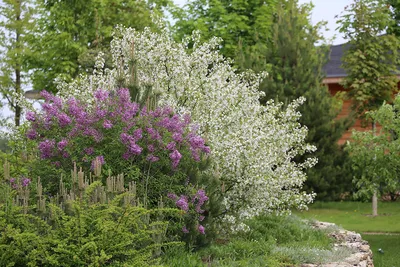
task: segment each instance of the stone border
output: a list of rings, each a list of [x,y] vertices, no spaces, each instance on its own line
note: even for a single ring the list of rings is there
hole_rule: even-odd
[[[362,239],[360,234],[350,231],[340,229],[332,232],[328,235],[332,237],[336,240],[334,246],[335,248],[342,247],[346,247],[350,249],[348,250],[354,251],[351,255],[340,262],[336,262],[321,264],[302,264],[301,267],[374,267],[373,260],[372,261],[373,255],[368,242]],[[337,228],[336,224],[324,222],[316,222],[312,225],[318,229],[322,229]]]

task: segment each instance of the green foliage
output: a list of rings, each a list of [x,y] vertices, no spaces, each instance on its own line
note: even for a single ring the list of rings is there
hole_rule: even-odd
[[[0,151],[3,152],[7,152],[5,151],[9,150],[8,144],[7,146],[8,140],[5,138],[0,136]]]
[[[12,129],[8,132],[3,135],[3,140],[7,140],[7,151],[0,151],[0,174],[4,173],[3,172],[3,163],[6,161],[11,164],[11,176],[15,177],[22,176],[27,176],[30,172],[29,165],[34,161],[34,157],[29,153],[35,148],[35,143],[25,138],[26,125],[22,125]]]
[[[335,250],[327,249],[309,248],[287,247],[278,247],[274,252],[282,257],[286,257],[291,258],[294,262],[298,264],[305,263],[317,263],[319,264],[331,262],[339,262],[346,258],[350,256],[353,251],[352,251],[345,247],[339,247]]]
[[[190,2],[182,9],[177,9],[171,13],[177,20],[173,28],[175,39],[180,41],[186,36],[191,35],[194,30],[200,31],[203,41],[208,40],[215,36],[219,37],[223,39],[221,50],[222,55],[237,60],[240,58],[240,53],[241,47],[255,49],[258,45],[268,43],[270,36],[270,30],[272,23],[272,19],[275,9],[276,0],[237,0],[233,1],[227,0],[196,0]]]
[[[259,88],[265,93],[262,103],[272,99],[278,102],[283,102],[285,107],[295,99],[304,96],[307,101],[298,109],[301,114],[300,123],[307,126],[309,131],[306,142],[316,146],[317,151],[307,157],[318,157],[318,163],[307,171],[308,178],[305,184],[305,190],[317,192],[317,199],[338,199],[341,193],[351,190],[351,179],[346,168],[347,154],[337,144],[349,124],[348,120],[335,120],[340,110],[337,106],[337,100],[330,95],[327,87],[321,83],[325,75],[322,68],[327,63],[329,48],[321,34],[325,26],[324,21],[313,26],[310,17],[313,6],[309,4],[299,5],[298,0],[279,0],[272,28],[272,41],[265,52],[268,71],[268,75]],[[297,162],[303,162],[305,157],[303,157]]]
[[[340,253],[331,251],[331,240],[327,237],[326,233],[313,229],[305,222],[294,216],[282,217],[271,215],[266,216],[260,216],[249,221],[250,230],[249,232],[232,235],[226,239],[218,239],[216,243],[195,253],[182,253],[176,249],[167,250],[163,260],[168,266],[202,266],[206,263],[212,266],[287,266],[304,261],[317,263],[324,262],[334,259],[342,259],[348,255],[341,250]],[[324,260],[321,256],[325,256]]]
[[[400,167],[399,153],[400,131],[400,119],[398,113],[400,110],[400,97],[396,97],[393,105],[387,104],[386,103],[377,110],[366,114],[372,118],[371,119],[382,127],[379,132],[375,130],[364,132],[353,132],[353,142],[349,143],[346,149],[350,152],[351,156],[352,165],[359,175],[354,180],[358,189],[357,195],[371,197],[375,191],[379,195],[390,192],[394,192],[400,189],[400,181],[397,174]]]
[[[30,53],[30,48],[28,38],[32,31],[34,26],[33,21],[34,5],[31,0],[3,0],[0,6],[0,49],[1,53],[0,58],[0,93],[2,97],[6,99],[8,105],[15,114],[15,124],[17,127],[20,123],[20,118],[22,110],[20,105],[16,101],[15,94],[20,94],[23,90],[23,86],[26,82],[25,77],[28,71],[26,61]]]
[[[172,248],[167,249],[164,256],[163,255],[162,261],[166,266],[173,267],[187,266],[194,267],[205,267],[204,262],[200,259],[199,258],[198,254],[191,252],[185,251],[184,253],[180,248],[176,248],[172,247]]]
[[[188,201],[189,207],[188,212],[182,212],[182,219],[173,226],[171,226],[171,232],[175,235],[179,236],[179,240],[184,241],[188,250],[198,250],[208,246],[213,241],[218,238],[220,232],[224,230],[220,223],[223,212],[222,208],[223,194],[221,191],[221,187],[220,182],[213,177],[209,177],[205,174],[197,175],[197,185],[205,185],[204,188],[208,198],[204,205],[200,208],[205,212],[198,212],[196,205],[197,201]],[[193,200],[197,192],[194,186],[192,188],[191,194],[188,194],[188,199]],[[165,206],[169,206],[176,207],[176,201],[166,200]],[[201,225],[205,227],[205,234],[199,234],[198,226]],[[184,234],[183,230],[184,226],[189,232]],[[186,187],[186,193],[188,190]]]
[[[310,247],[325,248],[329,248],[331,243],[328,237],[322,232],[312,228],[312,227],[295,216],[282,216],[266,215],[250,221],[249,224],[251,230],[242,237],[251,240],[274,240],[278,246],[279,245],[291,246],[293,243],[299,246],[302,244]]]
[[[38,32],[43,33],[32,37],[31,42],[36,44],[29,62],[29,66],[33,71],[32,78],[33,88],[37,90],[46,90],[55,92],[56,88],[54,80],[58,77],[65,81],[69,81],[80,73],[92,73],[98,52],[102,52],[107,55],[106,65],[110,66],[111,56],[108,49],[114,27],[119,24],[141,30],[148,26],[154,26],[151,19],[151,12],[161,15],[165,6],[172,5],[172,1],[168,0],[129,1],[101,0],[70,1],[38,0],[40,8],[39,17],[36,22]]]
[[[388,31],[389,34],[393,34],[397,36],[398,38],[400,35],[400,1],[398,0],[386,0],[386,3],[391,6],[392,15],[393,21],[392,25],[389,26]]]
[[[137,204],[134,192],[130,189],[124,192],[114,193],[108,187],[106,192],[99,182],[83,183],[84,187],[74,191],[60,190],[60,196],[52,199],[42,195],[40,180],[36,181],[35,195],[30,196],[31,200],[37,200],[37,205],[30,205],[26,196],[21,194],[21,190],[9,187],[10,179],[8,172],[0,180],[0,244],[0,266],[152,266],[158,264],[161,248],[171,246],[181,246],[181,242],[172,241],[165,236],[169,224],[168,219],[179,217],[179,210],[162,208],[146,209]],[[26,187],[23,192],[28,192],[30,188]],[[102,196],[107,195],[106,199]]]
[[[398,81],[397,74],[398,72],[400,40],[392,34],[384,34],[393,24],[393,19],[390,12],[390,7],[384,0],[355,0],[355,2],[345,8],[345,12],[337,22],[340,24],[339,31],[343,33],[345,38],[349,40],[349,47],[342,58],[343,64],[342,66],[347,75],[342,82],[343,87],[348,90],[348,96],[352,102],[352,108],[365,125],[369,122],[366,112],[380,107],[384,101],[391,102],[394,93],[398,91]],[[368,179],[376,179],[372,173],[367,173],[363,170],[361,175],[365,183]],[[373,195],[373,216],[377,215],[377,191]],[[368,184],[367,193],[374,187],[376,189],[377,187],[372,180]],[[374,145],[375,153],[383,148],[378,145]],[[370,141],[364,140],[368,143],[374,140],[366,136]],[[372,120],[372,127],[375,128],[375,122]],[[369,170],[374,173],[377,169]],[[382,177],[387,175],[386,173],[379,176]],[[380,167],[372,163],[375,167]]]
[[[342,83],[344,87],[349,90],[348,95],[353,104],[353,108],[362,119],[365,119],[365,111],[372,110],[379,108],[384,101],[391,101],[394,92],[398,90],[397,86],[398,80],[396,74],[399,61],[399,54],[400,42],[393,34],[383,34],[393,22],[389,7],[383,0],[355,0],[352,4],[348,6],[338,22],[340,25],[339,30],[349,42],[349,48],[345,53],[342,59],[344,68],[347,74]]]

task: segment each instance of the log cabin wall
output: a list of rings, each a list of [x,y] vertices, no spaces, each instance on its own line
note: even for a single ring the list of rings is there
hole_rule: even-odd
[[[332,96],[341,91],[345,91],[345,89],[340,85],[340,81],[347,75],[344,69],[342,69],[342,62],[341,60],[345,51],[349,48],[349,44],[345,44],[333,45],[330,48],[329,61],[324,65],[324,70],[326,74],[326,78],[324,79],[323,83],[327,85]],[[351,133],[353,129],[360,131],[364,131],[372,129],[372,125],[368,127],[362,127],[360,120],[356,120],[354,124],[344,133],[342,137],[338,142],[340,145],[351,139]],[[344,100],[343,104],[342,109],[337,118],[338,119],[346,117],[351,113],[351,100]],[[379,131],[380,126],[377,124],[377,130]]]
[[[343,135],[339,140],[337,144],[342,145],[351,140],[351,134],[353,129],[359,131],[365,131],[370,130],[372,129],[372,125],[367,127],[363,127],[360,120],[359,119],[354,122],[354,123]],[[338,114],[337,119],[341,119],[347,117],[348,117],[351,112],[351,101],[349,100],[344,100],[343,103],[341,112]],[[340,84],[336,82],[334,83],[327,83],[330,82],[325,80],[325,81],[332,96],[336,95],[336,93],[346,91]],[[378,132],[382,126],[378,125],[376,127]]]

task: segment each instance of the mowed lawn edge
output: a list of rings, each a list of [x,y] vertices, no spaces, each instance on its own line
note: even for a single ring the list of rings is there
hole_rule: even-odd
[[[400,202],[379,202],[378,207],[378,216],[374,217],[371,216],[372,203],[362,202],[317,202],[309,206],[309,211],[294,211],[293,213],[302,218],[314,220],[334,223],[342,228],[360,233],[377,233],[381,234],[390,233],[400,233]]]

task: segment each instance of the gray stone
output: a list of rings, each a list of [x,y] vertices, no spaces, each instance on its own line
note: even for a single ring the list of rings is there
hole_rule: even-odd
[[[334,245],[334,249],[341,247],[346,247],[353,251],[352,255],[343,260],[343,262],[335,262],[323,264],[304,264],[300,266],[305,267],[374,267],[373,261],[372,259],[373,255],[368,242],[362,239],[360,234],[351,231],[343,230],[337,230],[330,234],[336,241]],[[320,222],[316,222],[314,225],[315,228],[320,229],[325,229],[329,227],[334,227],[335,225],[331,223]]]
[[[370,246],[366,244],[364,244],[360,246],[360,251],[365,252],[369,252],[370,250]]]

